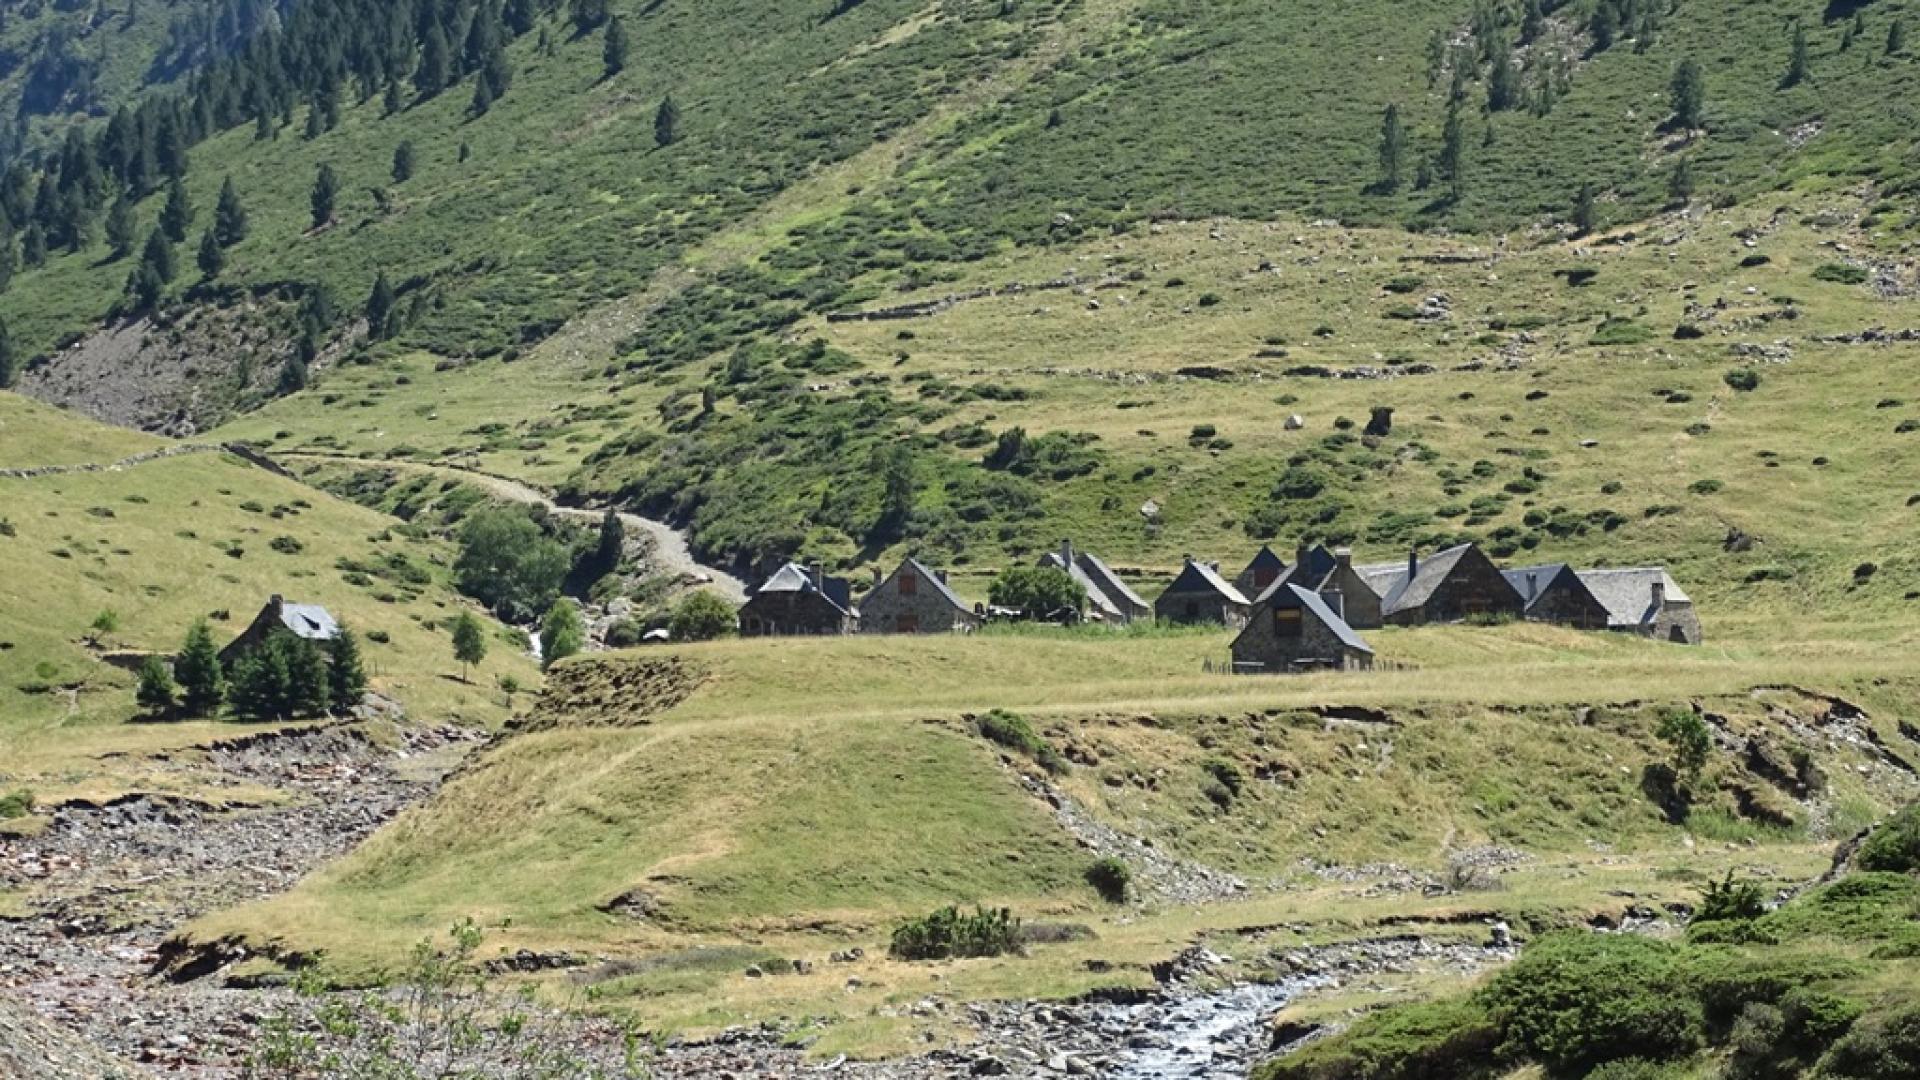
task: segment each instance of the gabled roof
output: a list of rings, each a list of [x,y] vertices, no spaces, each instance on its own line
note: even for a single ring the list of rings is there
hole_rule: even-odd
[[[1668,604],[1689,604],[1693,603],[1662,567],[1645,567],[1578,571],[1576,575],[1607,611],[1610,625],[1625,627],[1641,626],[1651,621],[1657,612],[1652,603],[1653,586],[1657,583],[1664,586],[1665,599]]]
[[[830,603],[844,612],[852,613],[851,588],[846,579],[822,575],[823,581],[816,584],[810,570],[789,561],[780,567],[755,590],[755,594],[789,592],[793,593],[818,592]]]
[[[1078,552],[1076,558],[1086,575],[1098,583],[1101,589],[1117,606],[1124,603],[1136,609],[1150,609],[1149,605],[1121,580],[1119,576],[1098,557],[1087,552]]]
[[[947,583],[943,576],[912,557],[907,557],[889,580],[893,580],[898,577],[901,569],[911,568],[921,580],[929,584],[939,596],[958,610],[971,614],[972,608],[962,601]]]
[[[323,607],[317,605],[282,603],[280,613],[280,623],[297,637],[307,640],[329,641],[339,636],[339,626],[333,616]]]
[[[1366,585],[1383,601],[1390,596],[1405,583],[1407,564],[1403,561],[1396,563],[1390,563],[1355,565],[1353,569]]]
[[[1258,571],[1269,570],[1276,574],[1283,573],[1287,568],[1287,563],[1268,546],[1263,545],[1256,553],[1243,570],[1238,578],[1251,581]]]
[[[1566,563],[1503,570],[1502,575],[1519,594],[1526,608],[1529,612],[1543,598],[1556,588],[1567,589],[1592,595],[1578,574]]]
[[[1374,652],[1350,625],[1330,608],[1318,593],[1295,585],[1287,585],[1288,592],[1307,610],[1330,629],[1345,646],[1370,654]]]
[[[1244,594],[1234,585],[1224,580],[1211,565],[1189,559],[1180,573],[1165,590],[1165,595],[1192,593],[1213,593],[1236,605],[1246,605],[1248,601]]]
[[[1101,613],[1104,617],[1116,619],[1122,618],[1123,614],[1101,588],[1081,567],[1078,560],[1067,561],[1058,552],[1049,552],[1040,559],[1040,565],[1063,570],[1081,587],[1086,594],[1090,606]]]

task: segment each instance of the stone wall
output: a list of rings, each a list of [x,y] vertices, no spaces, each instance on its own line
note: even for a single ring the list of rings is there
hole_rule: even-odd
[[[860,601],[860,632],[876,634],[965,632],[976,628],[981,620],[971,610],[956,608],[931,581],[917,580],[909,596],[901,583],[902,575],[915,573],[903,567],[884,581]]]

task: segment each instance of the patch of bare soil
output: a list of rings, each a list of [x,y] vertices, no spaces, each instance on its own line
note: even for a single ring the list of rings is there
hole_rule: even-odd
[[[562,727],[619,727],[639,725],[689,699],[710,676],[705,666],[679,656],[607,658],[559,666],[549,673],[547,685],[529,714],[515,721],[515,730],[534,731]]]

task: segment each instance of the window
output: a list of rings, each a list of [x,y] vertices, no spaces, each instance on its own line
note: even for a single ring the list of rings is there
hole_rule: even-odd
[[[1303,612],[1298,609],[1281,608],[1274,611],[1274,621],[1276,637],[1293,638],[1300,637],[1303,632]]]
[[[898,579],[898,590],[900,595],[908,597],[917,595],[917,578],[912,572],[902,572]]]

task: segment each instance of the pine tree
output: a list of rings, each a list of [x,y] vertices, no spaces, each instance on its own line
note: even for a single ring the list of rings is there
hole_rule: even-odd
[[[404,109],[404,98],[397,80],[389,79],[386,85],[383,100],[383,114],[389,116],[396,114]]]
[[[485,658],[487,645],[481,624],[470,612],[462,611],[456,619],[452,628],[452,641],[455,658],[462,666],[461,681],[468,682],[468,667],[480,664]]]
[[[346,714],[361,704],[368,688],[368,679],[356,636],[343,627],[329,645],[329,677],[330,703],[333,711]]]
[[[1620,31],[1619,18],[1611,3],[1602,2],[1596,8],[1589,27],[1594,40],[1594,52],[1604,51],[1614,44]]]
[[[1676,65],[1671,79],[1670,94],[1673,110],[1673,125],[1684,130],[1698,129],[1704,125],[1705,91],[1704,74],[1700,64],[1692,58],[1687,58]]]
[[[403,141],[396,146],[394,153],[391,174],[395,183],[404,183],[412,177],[415,163],[414,150],[410,141]]]
[[[218,278],[225,268],[226,256],[217,239],[213,230],[209,228],[203,232],[196,257],[196,264],[205,280],[212,281]]]
[[[609,508],[603,513],[593,564],[601,574],[611,573],[617,570],[624,556],[625,546],[625,529],[623,521],[615,510]]]
[[[5,323],[4,319],[0,319],[0,389],[9,389],[16,383],[18,375],[18,361],[11,340],[10,333]]]
[[[1809,43],[1804,25],[1797,25],[1791,47],[1789,66],[1783,81],[1783,86],[1789,87],[1798,85],[1806,79],[1810,66]]]
[[[1389,104],[1385,110],[1379,147],[1379,164],[1380,168],[1379,189],[1390,194],[1398,190],[1402,184],[1407,137],[1397,104]]]
[[[247,214],[231,178],[224,180],[215,210],[214,231],[216,238],[223,248],[233,246],[246,238],[249,226]]]
[[[105,235],[113,259],[123,258],[132,253],[137,224],[132,203],[123,193],[113,203],[108,213],[105,224]]]
[[[1592,184],[1583,184],[1577,193],[1573,213],[1573,223],[1581,236],[1594,232],[1596,221],[1596,197]]]
[[[186,241],[194,215],[194,211],[184,184],[177,178],[170,183],[168,197],[159,219],[161,227],[169,239],[177,243]]]
[[[330,224],[333,220],[338,189],[338,180],[330,163],[322,163],[318,168],[315,181],[310,192],[312,227],[318,229]]]
[[[451,62],[450,50],[445,34],[436,21],[422,40],[420,60],[413,77],[415,89],[421,98],[429,98],[437,94],[447,86],[450,78]]]
[[[563,596],[553,602],[542,621],[540,633],[542,665],[548,667],[561,660],[579,653],[585,645],[585,630],[578,608],[571,599]]]
[[[1886,46],[1886,52],[1889,56],[1901,54],[1905,49],[1905,28],[1903,19],[1895,18],[1891,24],[1889,29]]]
[[[607,0],[570,0],[570,12],[577,36],[584,36],[599,26],[608,16]]]
[[[252,720],[283,720],[293,717],[294,685],[293,657],[287,643],[292,636],[283,631],[275,631],[262,643],[235,662],[230,691],[230,701],[235,715]]]
[[[1489,47],[1490,65],[1488,80],[1488,101],[1487,106],[1490,111],[1504,111],[1518,107],[1521,96],[1517,69],[1514,65],[1512,51],[1503,34],[1495,33]]]
[[[166,283],[155,268],[143,260],[129,272],[125,288],[128,301],[135,312],[149,312],[157,307],[164,295]]]
[[[10,286],[16,268],[15,261],[15,240],[12,229],[5,219],[4,214],[0,214],[0,293],[4,293]]]
[[[394,314],[395,294],[384,271],[380,270],[377,275],[365,308],[369,336],[376,340],[386,337],[390,331],[390,323]]]
[[[165,663],[158,656],[147,656],[139,668],[135,702],[150,716],[157,718],[165,717],[176,707],[178,689]]]
[[[1695,183],[1692,164],[1689,159],[1682,158],[1675,165],[1669,176],[1667,192],[1673,205],[1684,206],[1692,200],[1695,190]]]
[[[1441,176],[1448,182],[1451,198],[1457,202],[1463,194],[1465,165],[1464,158],[1464,133],[1458,107],[1449,109],[1443,134],[1442,147],[1438,164]]]
[[[325,713],[330,706],[332,697],[331,673],[328,655],[316,643],[287,635],[284,645],[288,657],[289,683],[286,713],[292,716],[311,716]]]
[[[46,232],[38,220],[29,223],[22,237],[22,261],[30,268],[39,268],[45,265],[48,256]]]
[[[307,355],[315,350],[311,348],[312,336],[303,334],[300,350],[283,363],[275,385],[276,394],[284,397],[300,392],[306,388],[310,379],[310,370]]]
[[[1543,34],[1546,28],[1546,20],[1542,0],[1527,0],[1522,22],[1521,37],[1523,44],[1531,44]]]
[[[1862,13],[1856,12],[1854,19],[1849,22],[1843,32],[1839,46],[1839,50],[1843,52],[1851,50],[1857,38],[1864,28],[1864,21]]]
[[[679,120],[679,109],[670,95],[663,99],[656,114],[655,123],[656,146],[663,148],[669,146],[676,140]]]
[[[616,15],[611,18],[607,24],[603,49],[603,72],[605,78],[612,78],[624,70],[628,58],[629,44],[624,22]]]
[[[177,275],[178,268],[172,243],[162,228],[156,227],[149,235],[143,249],[141,258],[143,267],[150,268],[163,284],[172,282]]]
[[[219,710],[225,691],[225,679],[209,625],[202,619],[194,622],[188,630],[181,652],[174,664],[174,675],[181,687],[183,708],[189,717],[209,717]]]

